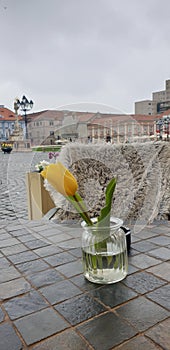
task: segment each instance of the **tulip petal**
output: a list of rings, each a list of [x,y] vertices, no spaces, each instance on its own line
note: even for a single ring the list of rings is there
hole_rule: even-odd
[[[78,188],[78,186],[77,182],[75,178],[64,165],[59,162],[55,164],[51,164],[45,168],[46,169],[42,172],[42,176],[47,179],[47,180],[55,189],[57,191],[63,195],[66,196],[74,196],[74,195]]]

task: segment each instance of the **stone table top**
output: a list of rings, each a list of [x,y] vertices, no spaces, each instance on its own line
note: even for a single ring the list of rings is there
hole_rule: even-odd
[[[132,243],[129,258],[129,267],[128,276],[121,282],[110,285],[99,285],[88,282],[82,275],[81,254],[81,233],[79,229],[74,227],[56,224],[45,220],[37,221],[29,221],[22,219],[11,220],[3,219],[0,226],[0,350],[18,350],[22,349],[47,350],[83,350],[88,349],[105,350],[114,349],[119,350],[142,349],[149,350],[164,349],[168,350],[170,342],[170,305],[169,301],[170,289],[170,221],[155,222],[151,225],[144,228],[139,232],[135,233],[132,225]]]

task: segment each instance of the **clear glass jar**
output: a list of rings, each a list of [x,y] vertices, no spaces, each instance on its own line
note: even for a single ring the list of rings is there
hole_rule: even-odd
[[[124,232],[120,227],[122,226],[123,222],[122,220],[117,218],[111,217],[110,222],[110,227],[103,227],[99,229],[95,226],[89,226],[84,222],[82,222],[83,231],[82,236],[82,254],[83,266],[84,274],[85,278],[94,283],[107,284],[115,283],[120,281],[126,277],[128,270],[128,260],[127,253],[126,236]],[[92,218],[93,223],[97,222],[97,218]]]

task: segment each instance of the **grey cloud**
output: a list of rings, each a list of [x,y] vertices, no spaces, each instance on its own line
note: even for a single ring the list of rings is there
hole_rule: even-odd
[[[132,112],[135,99],[150,98],[151,91],[163,89],[164,80],[169,78],[169,33],[170,25],[168,15],[170,8],[170,3],[165,0],[145,0],[141,1],[129,0],[33,0],[26,1],[19,0],[2,0],[0,4],[0,21],[2,30],[0,32],[1,51],[0,84],[1,102],[9,106],[9,101],[18,94],[29,93],[35,101],[36,110],[40,109],[46,102],[45,108],[51,108],[59,100],[58,104],[67,103],[83,100],[96,101],[110,105],[115,104],[122,109]],[[4,3],[7,8],[3,9]]]

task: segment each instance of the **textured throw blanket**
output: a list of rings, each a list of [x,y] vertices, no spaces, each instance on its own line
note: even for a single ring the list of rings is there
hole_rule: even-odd
[[[125,223],[132,221],[144,225],[151,222],[155,219],[170,219],[170,143],[166,142],[145,142],[147,143],[120,144],[116,145],[106,144],[90,144],[86,145],[78,143],[73,143],[63,146],[59,159],[75,176],[79,185],[79,192],[84,199],[86,203],[91,217],[98,215],[100,210],[104,205],[105,191],[108,182],[113,176],[117,177],[117,185],[113,201],[112,210],[112,215],[123,219]],[[57,208],[60,208],[56,215],[57,220],[62,220],[75,218],[79,219],[79,217],[65,199],[57,193],[46,182],[45,186],[49,191],[54,201]]]

